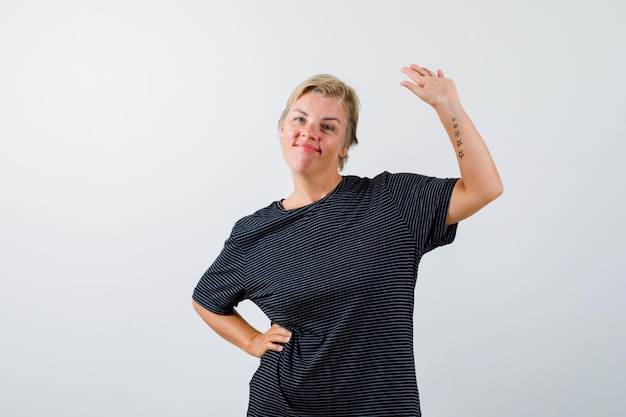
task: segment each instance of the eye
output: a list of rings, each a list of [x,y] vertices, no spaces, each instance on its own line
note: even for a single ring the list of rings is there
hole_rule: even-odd
[[[295,122],[302,123],[304,122],[304,118],[299,116],[297,117],[296,117],[293,119]]]
[[[330,131],[335,131],[335,127],[331,125],[323,125],[322,128],[323,130]]]

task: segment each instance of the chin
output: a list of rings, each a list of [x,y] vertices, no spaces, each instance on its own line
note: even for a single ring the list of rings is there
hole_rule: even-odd
[[[311,161],[303,160],[299,158],[295,158],[287,162],[288,166],[290,167],[292,171],[297,172],[303,172],[311,169],[313,165]]]

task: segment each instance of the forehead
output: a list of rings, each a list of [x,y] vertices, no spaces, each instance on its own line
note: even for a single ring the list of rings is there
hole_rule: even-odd
[[[322,117],[331,116],[344,120],[347,118],[346,111],[344,104],[339,97],[335,96],[322,95],[314,92],[306,92],[297,99],[291,108],[291,111],[299,111],[311,112],[328,113],[326,114],[321,114]]]

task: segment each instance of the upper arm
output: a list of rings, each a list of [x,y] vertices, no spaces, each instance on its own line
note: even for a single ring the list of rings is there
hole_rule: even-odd
[[[468,190],[463,181],[463,179],[459,179],[454,186],[447,211],[445,224],[449,225],[457,223],[469,217],[477,212],[500,195],[502,191],[501,189],[488,191],[484,190],[472,191]]]

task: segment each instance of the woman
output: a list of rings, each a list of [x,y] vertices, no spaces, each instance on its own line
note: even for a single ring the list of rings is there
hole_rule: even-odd
[[[418,263],[424,253],[453,241],[458,223],[477,211],[502,193],[502,183],[486,146],[460,103],[454,81],[415,64],[401,70],[411,79],[400,83],[435,109],[453,145],[460,170],[461,179],[442,179],[413,174],[383,173],[371,179],[340,175],[351,146],[357,143],[358,101],[355,91],[333,76],[322,75],[309,78],[294,90],[279,121],[281,148],[292,175],[294,187],[291,195],[239,220],[218,257],[203,276],[194,291],[193,304],[199,314],[220,336],[262,361],[250,384],[249,416],[420,416],[420,410],[413,355],[413,305]],[[251,299],[270,319],[273,325],[264,333],[253,328],[233,308],[242,300]]]

